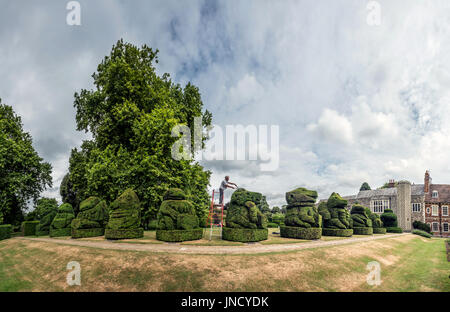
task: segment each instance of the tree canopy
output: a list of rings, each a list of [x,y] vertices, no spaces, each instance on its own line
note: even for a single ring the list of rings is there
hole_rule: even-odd
[[[360,190],[360,191],[371,190],[371,188],[367,182],[365,182],[361,185]]]
[[[23,220],[23,215],[29,201],[36,202],[41,192],[47,188],[52,186],[51,165],[43,160],[34,149],[32,145],[32,138],[30,134],[24,131],[20,116],[16,115],[11,106],[2,104],[0,99],[0,204],[0,213],[3,217],[3,223],[16,225]]]
[[[190,83],[183,87],[171,81],[169,74],[157,75],[154,65],[158,60],[156,51],[145,45],[140,48],[120,40],[113,47],[110,55],[105,57],[93,75],[95,89],[75,93],[75,101],[77,130],[91,132],[94,139],[83,142],[80,149],[73,149],[70,158],[69,179],[73,186],[78,202],[90,196],[98,196],[110,203],[128,188],[134,189],[141,201],[142,215],[145,224],[155,218],[166,190],[172,187],[181,188],[193,203],[200,220],[204,220],[207,213],[209,198],[207,190],[209,183],[210,172],[192,160],[174,160],[171,155],[172,145],[179,139],[171,135],[172,129],[178,125],[187,125],[191,130],[192,143],[194,139],[194,117],[200,117],[205,128],[211,125],[212,116],[208,111],[204,111],[199,89]],[[202,148],[206,138],[202,138]]]

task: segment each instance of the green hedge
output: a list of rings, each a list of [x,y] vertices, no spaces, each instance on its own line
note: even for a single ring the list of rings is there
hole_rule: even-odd
[[[39,223],[39,221],[25,221],[23,222],[22,223],[22,232],[23,236],[35,236],[36,234],[36,230]]]
[[[387,230],[386,232],[386,228],[373,228],[373,233],[376,234],[386,234]]]
[[[72,227],[71,231],[71,235],[73,239],[80,238],[95,237],[104,235],[105,229],[103,228],[95,228],[81,229],[77,229]]]
[[[115,229],[117,230],[111,229],[106,229],[105,232],[105,238],[108,239],[114,240],[119,239],[123,239],[142,238],[144,235],[144,229],[142,228],[130,228],[128,229]]]
[[[51,228],[49,234],[50,237],[60,237],[71,236],[71,228],[69,227],[70,228],[65,228],[57,229]]]
[[[386,227],[387,232],[390,233],[403,233],[403,230],[401,228],[397,227]]]
[[[8,224],[4,225],[0,225],[0,240],[2,240],[7,239],[11,237],[12,227],[12,225]]]
[[[268,223],[267,226],[269,228],[278,228],[279,226],[279,224],[275,223]]]
[[[354,227],[353,229],[353,233],[356,235],[372,235],[373,233],[373,228],[371,227]]]
[[[323,228],[322,231],[322,235],[325,236],[330,236],[347,237],[351,237],[353,234],[353,229],[337,229],[327,228]]]
[[[429,224],[428,224],[417,220],[413,222],[413,228],[416,229],[424,231],[430,234],[431,234],[431,228]]]
[[[159,230],[159,228],[156,232],[156,239],[159,240],[169,242],[178,242],[202,239],[203,235],[203,229],[201,228],[196,228],[198,229],[182,230]]]
[[[36,236],[48,236],[49,234],[49,230],[39,230],[39,226],[40,228],[39,224],[36,230]]]
[[[268,229],[252,229],[236,228],[232,228],[224,227],[222,233],[222,239],[227,241],[248,242],[255,242],[269,239],[268,238]]]
[[[322,234],[322,228],[306,228],[290,226],[280,226],[280,233],[281,237],[302,239],[313,240],[320,239]]]
[[[412,231],[412,234],[414,234],[422,236],[427,238],[431,238],[432,236],[432,235],[426,232],[421,230],[416,229]]]

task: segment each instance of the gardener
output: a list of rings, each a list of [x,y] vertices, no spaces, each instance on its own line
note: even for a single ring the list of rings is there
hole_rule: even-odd
[[[220,191],[219,204],[223,204],[224,190],[227,188],[231,188],[236,189],[237,187],[238,186],[234,183],[229,181],[229,176],[225,176],[225,178],[221,183],[219,190]]]

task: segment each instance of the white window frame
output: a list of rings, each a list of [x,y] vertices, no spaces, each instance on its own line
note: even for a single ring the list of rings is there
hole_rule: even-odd
[[[412,212],[421,212],[421,203],[412,203]]]
[[[437,190],[433,190],[432,194],[432,198],[438,198],[438,191]]]
[[[443,232],[449,232],[449,223],[445,222],[442,224]],[[447,230],[445,230],[445,224],[447,226]]]
[[[432,205],[431,208],[431,215],[434,216],[439,216],[439,206],[437,205]],[[434,209],[436,209],[436,213],[435,214]]]
[[[439,223],[437,222],[432,222],[431,231],[434,232],[439,232]],[[434,230],[434,226],[436,223],[437,227],[437,230]]]
[[[448,216],[449,215],[448,211],[449,209],[447,205],[443,206],[442,207],[442,216]],[[446,210],[446,212],[444,215],[444,211]]]
[[[390,204],[388,199],[380,199],[376,200],[372,200],[371,203],[371,209],[373,213],[383,213],[385,209],[390,209]]]

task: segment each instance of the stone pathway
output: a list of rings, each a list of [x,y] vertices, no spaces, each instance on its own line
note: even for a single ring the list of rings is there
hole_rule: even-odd
[[[258,244],[249,244],[245,246],[207,246],[181,245],[177,243],[153,244],[116,243],[105,241],[93,242],[95,241],[86,241],[70,239],[69,240],[49,238],[38,238],[20,237],[12,238],[19,240],[27,240],[77,246],[99,248],[103,249],[118,250],[141,251],[167,253],[190,254],[251,254],[292,251],[321,247],[342,245],[354,243],[364,242],[381,239],[392,238],[412,234],[406,233],[402,234],[391,234],[345,239],[329,241],[315,241],[299,243],[266,245]]]

